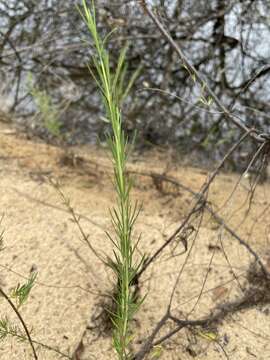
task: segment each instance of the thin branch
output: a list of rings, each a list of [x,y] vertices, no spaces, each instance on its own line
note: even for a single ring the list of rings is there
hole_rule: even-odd
[[[33,354],[35,360],[38,360],[38,357],[29,331],[27,326],[20,313],[9,297],[0,286],[0,293],[6,300],[15,313],[23,327],[26,334],[27,338],[32,350]]]
[[[91,251],[102,263],[107,263],[93,246],[89,240],[89,236],[85,233],[80,223],[80,217],[76,215],[76,214],[73,208],[70,203],[69,199],[67,199],[65,195],[61,189],[58,183],[54,183],[50,178],[49,180],[50,184],[54,187],[60,196],[69,213],[71,214],[72,218],[72,219],[77,226],[82,236],[83,240],[87,245]]]
[[[252,255],[261,268],[262,271],[265,276],[270,278],[270,275],[267,270],[258,254],[253,249],[249,244],[236,233],[236,231],[231,228],[220,215],[219,215],[211,208],[210,204],[206,202],[204,206],[205,208],[220,226],[234,238],[238,241],[240,245],[244,246],[248,252]],[[175,179],[164,175],[152,173],[141,172],[131,171],[131,173],[135,173],[144,176],[155,177],[163,181],[168,182],[188,192],[193,196],[198,199],[200,198],[201,194],[196,192],[192,190]]]
[[[170,317],[169,313],[166,313],[158,323],[152,333],[149,337],[145,343],[142,347],[140,351],[132,357],[132,360],[140,360],[144,359],[145,355],[149,353],[151,350],[153,346],[153,342],[160,330],[166,323]]]
[[[185,227],[195,213],[200,212],[205,205],[205,201],[204,196],[208,190],[211,184],[227,160],[231,155],[237,148],[247,137],[251,133],[251,129],[242,136],[238,142],[234,144],[224,157],[220,163],[212,173],[207,181],[203,186],[198,196],[194,206],[181,224],[174,232],[156,252],[149,258],[145,262],[143,266],[137,275],[137,280],[148,267],[161,253],[175,238]]]
[[[221,111],[224,115],[226,119],[230,121],[240,129],[246,133],[248,132],[250,137],[261,143],[265,142],[264,134],[259,134],[259,131],[255,129],[250,129],[245,125],[243,121],[239,121],[222,103],[203,77],[196,69],[185,55],[177,43],[173,39],[169,33],[150,8],[146,4],[145,0],[140,0],[139,2],[145,13],[150,17],[157,27],[163,36],[178,55],[181,60],[183,65],[194,79],[195,81],[197,80],[202,87],[206,90],[216,105]]]

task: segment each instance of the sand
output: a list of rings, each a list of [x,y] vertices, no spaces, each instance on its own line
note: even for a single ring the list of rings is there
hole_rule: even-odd
[[[25,281],[34,270],[38,272],[37,280],[27,302],[20,310],[34,340],[42,343],[78,360],[98,359],[105,360],[117,358],[112,347],[111,332],[104,318],[103,308],[108,302],[113,289],[113,277],[110,272],[86,245],[56,189],[49,183],[48,178],[58,182],[77,214],[81,215],[81,225],[95,249],[101,253],[112,254],[112,246],[104,232],[112,230],[108,210],[113,206],[115,197],[111,179],[111,165],[105,149],[93,147],[77,147],[71,150],[76,156],[69,156],[70,152],[30,138],[7,125],[1,125],[0,144],[1,179],[0,184],[1,211],[4,215],[1,226],[4,231],[4,249],[1,253],[1,286],[8,294],[14,286]],[[197,319],[208,315],[214,307],[240,298],[242,294],[239,284],[243,287],[248,287],[245,276],[253,260],[250,254],[206,213],[199,228],[199,218],[193,222],[195,230],[199,230],[186,266],[176,289],[172,304],[173,314],[182,318],[191,311],[189,319]],[[270,305],[266,304],[248,308],[227,316],[217,329],[209,329],[207,333],[215,334],[215,342],[208,339],[206,330],[196,329],[183,329],[148,356],[148,359],[184,360],[197,359],[258,359],[265,360],[270,358]],[[219,213],[234,230],[249,242],[270,269],[270,240],[268,204],[270,200],[270,183],[258,186],[248,217],[246,200],[248,180],[244,178],[231,199],[226,202],[238,178],[237,174],[220,174],[214,183],[208,196],[214,209],[223,206]],[[179,225],[190,209],[194,200],[191,195],[168,184],[154,183],[150,177],[136,175],[133,195],[143,206],[136,228],[135,236],[141,235],[140,250],[148,255],[153,253]],[[180,241],[174,246],[170,246],[144,274],[141,279],[140,294],[147,297],[131,325],[134,335],[133,350],[137,350],[164,314],[180,269],[186,258],[183,245]],[[207,170],[185,165],[181,158],[173,158],[168,151],[160,149],[142,155],[134,154],[128,166],[131,171],[164,173],[175,178],[194,191],[198,191],[207,177]],[[0,358],[4,360],[33,359],[28,342],[21,343],[9,337],[0,343]],[[36,345],[39,359],[49,360],[64,358],[55,351]],[[2,298],[0,305],[2,319],[6,316],[21,329],[16,317]],[[160,337],[172,328],[171,323],[161,331]],[[196,303],[207,274],[201,299]],[[222,240],[227,259],[219,248]],[[191,237],[188,242],[189,250],[193,242]]]

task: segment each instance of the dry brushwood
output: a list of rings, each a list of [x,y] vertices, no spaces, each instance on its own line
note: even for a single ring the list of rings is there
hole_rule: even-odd
[[[137,280],[153,261],[162,253],[165,248],[175,240],[177,236],[181,235],[181,233],[186,227],[189,223],[193,215],[205,208],[207,204],[207,202],[204,196],[209,189],[212,183],[219,172],[222,168],[224,164],[229,157],[246,138],[250,134],[250,130],[244,134],[238,142],[232,146],[232,147],[225,156],[217,167],[209,177],[209,178],[201,189],[200,193],[196,194],[196,201],[192,209],[180,225],[174,232],[156,252],[150,257],[146,260],[142,268],[137,275]],[[211,207],[207,206],[207,210],[214,216],[216,220],[224,226],[229,233],[233,236],[254,256],[261,266],[266,276],[269,276],[263,265],[259,257],[253,249],[233,231],[231,230],[219,216],[215,214]],[[174,182],[175,186],[178,184]],[[162,179],[162,176],[159,177]]]
[[[186,69],[189,74],[194,80],[198,82],[201,87],[206,91],[219,110],[223,113],[225,120],[232,123],[240,129],[243,133],[249,133],[249,136],[257,142],[257,143],[267,145],[270,141],[270,133],[260,133],[260,131],[254,128],[248,128],[243,121],[233,114],[222,103],[218,97],[213,91],[210,87],[207,82],[191,63],[179,46],[173,39],[172,37],[160,21],[147,4],[145,0],[141,0],[140,4],[143,9],[144,13],[150,17],[162,35],[167,41],[172,49],[176,52],[182,64]]]
[[[242,296],[237,300],[220,305],[213,309],[207,317],[191,320],[187,318],[181,319],[172,314],[171,306],[175,291],[185,266],[193,248],[199,228],[196,230],[196,234],[186,256],[184,263],[180,268],[177,278],[172,290],[170,300],[165,314],[157,324],[149,337],[142,346],[140,350],[131,358],[134,360],[143,360],[155,346],[159,345],[184,328],[208,328],[209,326],[218,325],[226,316],[251,307],[270,302],[270,275],[259,256],[246,241],[242,239],[232,230],[227,226],[223,219],[216,214],[207,201],[207,194],[212,183],[228,158],[232,155],[241,143],[249,136],[258,143],[259,147],[249,166],[254,162],[259,155],[263,154],[263,162],[264,166],[269,152],[270,134],[262,134],[254,128],[250,129],[243,122],[237,118],[223,105],[219,99],[213,92],[204,79],[192,65],[155,15],[149,8],[144,1],[139,1],[145,13],[148,14],[162,34],[167,40],[170,45],[176,52],[180,58],[184,66],[192,77],[196,79],[201,86],[204,87],[213,100],[217,107],[223,112],[225,120],[232,123],[242,130],[244,134],[239,141],[232,146],[218,166],[209,177],[198,194],[191,191],[196,200],[195,204],[178,228],[152,256],[147,259],[137,276],[137,281],[150,264],[154,262],[167,246],[176,240],[176,237],[184,233],[185,229],[192,226],[193,215],[200,216],[200,226],[205,208],[214,217],[216,221],[253,255],[255,261],[250,267],[247,278],[248,282],[247,288],[244,288],[238,283],[242,291]],[[174,185],[179,186],[175,181],[167,178],[163,175],[158,178],[150,174],[157,189],[163,191],[162,181],[171,181]],[[175,323],[175,328],[157,340],[156,339],[161,330],[169,321]],[[196,304],[197,304],[203,291],[208,275],[209,270],[206,275],[199,295]],[[230,263],[221,241],[221,247],[227,262],[230,266]],[[210,269],[211,262],[214,256],[212,256],[208,269]],[[254,182],[256,187],[257,181]]]
[[[265,278],[264,274],[256,261],[250,265],[247,278],[248,284],[241,298],[233,301],[222,304],[211,310],[209,315],[203,318],[194,320],[185,319],[181,319],[173,315],[169,306],[165,314],[155,327],[151,334],[138,352],[133,356],[132,360],[143,360],[154,347],[161,344],[186,327],[187,329],[200,328],[202,329],[217,328],[227,316],[232,315],[243,310],[270,303],[270,284],[269,280]],[[159,332],[169,321],[174,322],[175,328],[156,340]]]

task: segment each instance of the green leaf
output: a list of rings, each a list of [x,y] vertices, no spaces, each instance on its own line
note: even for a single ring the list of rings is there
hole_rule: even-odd
[[[161,345],[156,345],[158,346],[154,346],[152,351],[151,354],[151,359],[157,359],[162,355],[163,349]]]
[[[10,293],[11,298],[13,298],[17,301],[18,307],[25,303],[30,293],[30,292],[34,285],[37,275],[37,273],[32,273],[30,277],[26,283],[22,285],[18,284],[16,287],[11,290],[11,295]]]

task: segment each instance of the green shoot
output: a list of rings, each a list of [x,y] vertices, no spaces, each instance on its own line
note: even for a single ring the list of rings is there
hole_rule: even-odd
[[[60,109],[55,105],[54,105],[50,96],[45,90],[40,90],[37,86],[33,85],[32,75],[29,73],[28,80],[28,85],[29,91],[33,98],[36,104],[38,111],[38,115],[39,115],[44,126],[53,137],[59,138],[61,134],[61,129],[62,125],[59,118],[60,116]]]
[[[138,244],[132,242],[134,224],[140,211],[140,207],[136,204],[132,205],[130,195],[132,184],[128,177],[126,170],[126,164],[128,153],[128,139],[125,134],[122,127],[121,105],[131,88],[138,75],[139,69],[134,73],[127,85],[125,81],[127,68],[125,62],[127,47],[123,48],[119,56],[115,71],[111,71],[111,66],[109,54],[105,46],[108,39],[111,33],[102,40],[97,32],[96,16],[94,2],[88,7],[85,0],[83,0],[83,9],[78,9],[85,22],[92,37],[95,53],[92,57],[95,69],[95,73],[89,68],[92,76],[95,80],[102,96],[104,106],[106,113],[105,119],[110,123],[112,130],[112,135],[108,136],[107,140],[111,154],[114,170],[114,182],[117,198],[117,204],[110,212],[115,235],[107,234],[114,247],[114,258],[108,260],[108,264],[115,273],[117,286],[117,294],[115,300],[116,311],[112,315],[112,320],[114,327],[113,343],[119,359],[123,360],[130,359],[128,348],[131,340],[130,322],[135,312],[140,304],[136,300],[132,287],[137,273],[143,262],[143,258],[136,264],[134,260],[134,253]]]
[[[27,339],[27,338],[20,330],[16,325],[12,325],[9,321],[7,317],[0,319],[0,341],[6,340],[5,339],[9,336],[11,336],[17,338],[18,341],[26,341]]]
[[[22,285],[18,284],[16,287],[11,290],[11,293],[10,297],[16,300],[17,306],[18,308],[25,303],[27,299],[34,284],[37,274],[38,273],[32,273],[30,277],[26,283]]]

